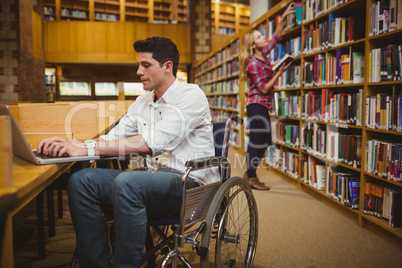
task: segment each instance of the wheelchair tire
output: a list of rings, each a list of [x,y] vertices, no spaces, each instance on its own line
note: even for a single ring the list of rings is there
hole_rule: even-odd
[[[256,202],[249,185],[241,177],[232,177],[222,184],[215,195],[207,214],[206,221],[206,226],[202,236],[201,247],[205,250],[201,257],[201,267],[251,267],[253,263],[256,249],[258,234],[258,214]]]

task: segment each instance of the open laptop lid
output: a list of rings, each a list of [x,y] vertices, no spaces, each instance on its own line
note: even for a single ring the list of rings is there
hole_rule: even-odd
[[[35,156],[31,148],[21,130],[10,110],[7,105],[0,104],[0,115],[6,115],[10,116],[11,120],[12,136],[12,141],[13,155],[21,158],[34,164],[50,164],[68,162],[84,161],[91,160],[95,160],[101,158],[98,156],[93,156],[71,157],[53,157],[55,158],[49,157],[43,158]]]

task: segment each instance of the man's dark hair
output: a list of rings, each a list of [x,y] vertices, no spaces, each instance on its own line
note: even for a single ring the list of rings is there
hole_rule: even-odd
[[[151,37],[144,40],[137,40],[133,46],[136,52],[151,52],[153,58],[159,62],[161,67],[162,67],[164,63],[168,61],[172,61],[173,65],[173,74],[175,78],[176,76],[179,60],[179,54],[178,50],[176,46],[170,39],[163,37]]]

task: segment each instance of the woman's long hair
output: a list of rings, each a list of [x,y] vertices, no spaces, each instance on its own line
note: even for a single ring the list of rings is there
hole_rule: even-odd
[[[253,33],[257,30],[255,29],[251,29],[251,30],[245,33],[243,37],[243,38],[242,50],[239,55],[240,71],[240,79],[244,79],[244,81],[247,77],[247,73],[246,72],[248,64],[249,61],[254,52],[252,46],[254,42],[254,37]]]

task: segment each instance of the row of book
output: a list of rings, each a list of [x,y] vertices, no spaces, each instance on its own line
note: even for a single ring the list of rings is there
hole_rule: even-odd
[[[325,190],[325,165],[324,163],[319,161],[315,158],[310,156],[303,156],[301,160],[301,175],[300,177],[301,181],[309,185],[310,185],[318,190]]]
[[[47,15],[55,16],[55,14],[54,7],[48,6],[44,6],[44,14]]]
[[[316,123],[304,122],[301,132],[301,149],[311,154],[325,158],[326,156],[326,131],[323,126]]]
[[[111,14],[105,13],[95,12],[95,20],[110,21],[119,21],[119,15],[115,14]]]
[[[354,41],[354,23],[355,19],[353,16],[345,17],[337,17],[332,13],[330,13],[328,20],[320,22],[317,21],[309,25],[304,32],[302,43],[303,54],[309,54],[326,49],[344,44],[350,42]]]
[[[298,148],[299,146],[299,126],[297,125],[293,125],[280,122],[274,122],[271,124],[272,132],[271,130],[272,136],[272,141],[279,144],[285,145],[291,147]]]
[[[370,16],[371,20],[370,21],[369,36],[373,36],[392,31],[402,28],[402,0],[381,0],[377,1],[373,1],[373,2],[370,8]]]
[[[369,54],[369,60],[371,68],[369,70],[369,81],[372,82],[395,81],[402,80],[402,45],[394,45],[390,44],[385,47],[377,48],[371,50]]]
[[[273,115],[282,117],[286,117],[299,118],[299,113],[300,109],[299,102],[299,96],[295,95],[286,97],[281,97],[285,94],[281,94],[284,92],[275,92],[274,95],[274,113]]]
[[[64,8],[62,8],[61,11],[61,15],[64,16],[69,16],[83,18],[87,18],[88,16],[86,11],[79,10],[75,10]]]
[[[402,143],[396,143],[388,141],[384,141],[373,139],[366,142],[366,160],[365,171],[372,174],[376,175],[388,180],[394,180],[392,181],[402,182]]]
[[[218,34],[227,35],[234,35],[235,33],[235,28],[221,27],[219,27],[219,31]],[[212,34],[214,34],[214,27],[210,28],[212,29]]]
[[[239,80],[237,79],[231,79],[233,80],[222,81],[215,83],[202,85],[201,87],[206,94],[231,94],[231,93],[235,94],[239,92]]]
[[[301,38],[299,37],[295,37],[283,43],[279,43],[271,50],[270,55],[271,60],[273,65],[279,60],[286,54],[292,55],[295,58],[301,55]]]
[[[293,2],[294,11],[296,12],[292,13],[284,19],[284,28],[282,34],[289,31],[297,26],[301,25],[302,23],[303,18],[302,17],[302,7],[303,3],[301,1],[299,2]]]
[[[240,47],[240,41],[241,40],[237,39],[230,44],[230,45],[219,51],[212,56],[206,61],[204,61],[198,68],[197,66],[196,72],[199,73],[203,72],[215,67],[217,65],[221,64],[238,56]]]
[[[229,144],[233,145],[231,146],[239,147],[240,145],[240,135],[238,130],[236,129],[232,129],[232,130],[229,137]]]
[[[198,78],[197,77],[196,83],[201,84],[210,83],[214,81],[227,78],[238,74],[239,72],[239,61],[237,58],[232,61],[226,64],[224,64],[220,66],[205,73]]]
[[[322,15],[323,14],[348,2],[350,0],[329,0],[331,1],[323,0],[307,0],[303,2],[302,12],[303,22],[304,23],[305,23],[316,18],[317,17]]]
[[[347,124],[361,126],[363,121],[363,100],[364,96],[363,89],[359,89],[359,91],[354,93],[341,93],[335,94],[332,90],[326,89],[322,89],[320,94],[315,91],[311,91],[305,94],[302,98],[301,112],[302,118],[310,120],[334,123],[337,124]]]
[[[299,177],[298,176],[299,166],[299,154],[287,148],[282,149],[277,146],[273,145],[268,147],[265,156],[265,160],[271,167],[277,168],[295,178]]]
[[[304,62],[303,67],[303,86],[306,87],[332,85],[364,83],[364,66],[365,62],[363,52],[352,51],[352,47],[349,47],[349,51],[344,51],[337,48],[335,53],[329,52],[324,55],[322,54],[315,55],[313,62]]]
[[[277,81],[277,83],[275,83],[275,89],[298,88],[301,85],[300,80],[300,70],[301,70],[300,66],[295,65],[291,65],[287,70],[280,75]]]
[[[214,96],[212,97],[208,97],[209,104],[210,108],[214,108],[225,109],[229,110],[238,111],[239,96]]]
[[[370,215],[387,220],[390,227],[402,227],[402,193],[386,187],[372,183],[366,183],[364,187],[364,203],[363,214]]]
[[[210,109],[211,118],[213,122],[221,122],[226,121],[228,117],[232,114],[233,114],[233,111],[229,111],[213,109]]]
[[[302,21],[302,3],[300,2],[294,2],[294,7],[295,13],[293,13],[287,16],[284,20],[284,25],[283,29],[282,34],[289,31],[298,26],[301,25]],[[271,20],[267,23],[265,22],[261,23],[257,29],[265,36],[266,36],[268,40],[271,40],[274,33],[282,17],[281,15],[276,15],[275,19]]]
[[[227,71],[226,75],[229,76],[235,75],[239,73],[239,60],[240,59],[236,58],[231,61],[227,63],[226,62],[227,67]]]
[[[399,132],[402,132],[402,89],[398,95],[382,94],[372,95],[366,96],[366,120],[365,124],[367,128],[378,129],[391,130]]]
[[[335,131],[327,131],[326,150],[326,159],[337,163],[341,163],[356,168],[361,168],[362,143],[362,136],[353,134],[346,134]]]
[[[56,80],[56,76],[53,74],[49,75],[45,75],[45,83],[48,84],[55,84]]]
[[[360,175],[357,173],[348,171],[346,172],[338,167],[328,166],[326,173],[326,194],[332,198],[344,204],[344,205],[353,209],[359,209],[360,183]]]

